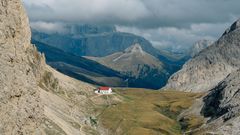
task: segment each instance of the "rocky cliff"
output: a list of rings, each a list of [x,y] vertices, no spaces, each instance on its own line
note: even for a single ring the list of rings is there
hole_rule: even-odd
[[[236,135],[240,134],[239,124],[240,120],[240,115],[239,110],[240,112],[240,105],[239,107],[240,101],[239,99],[240,95],[239,87],[240,79],[240,70],[238,70],[230,74],[222,81],[210,91],[210,92],[207,96],[203,98],[203,106],[201,110],[201,114],[206,118],[206,124],[205,124],[201,127],[195,131],[195,134],[205,133],[220,134],[227,134]]]
[[[30,44],[30,39],[31,35],[27,17],[23,8],[21,1],[17,0],[1,0],[0,3],[0,36],[0,92],[0,117],[1,121],[0,126],[0,134],[32,134],[40,124],[42,119],[43,113],[43,107],[40,100],[40,95],[38,87],[38,83],[44,64],[44,56],[37,52],[36,48]]]
[[[187,133],[196,134],[226,134],[237,135],[240,133],[239,126],[240,119],[239,110],[240,110],[239,103],[240,103],[239,99],[240,93],[239,89],[240,72],[239,68],[240,68],[240,54],[240,20],[238,20],[223,34],[221,38],[212,45],[198,54],[186,64],[185,64],[181,70],[171,77],[166,87],[165,88],[169,89],[173,89],[185,91],[202,92],[206,93],[206,95],[203,99],[199,99],[196,104],[192,106],[189,110],[183,113],[184,117],[195,116],[195,114],[198,118],[204,120],[203,125],[194,130],[190,129]]]
[[[180,71],[176,73],[169,79],[168,83],[165,88],[177,89],[178,90],[187,91],[200,92],[207,91],[213,88],[221,81],[230,73],[236,70],[240,67],[240,60],[239,62],[240,57],[239,52],[240,54],[240,31],[239,24],[240,20],[238,20],[225,32],[221,38],[212,45],[197,55],[192,59],[186,63]]]
[[[104,134],[104,132],[99,125],[98,127],[96,121],[92,121],[95,115],[92,109],[95,103],[90,100],[93,95],[94,97],[93,86],[73,79],[59,73],[45,64],[45,57],[37,51],[36,47],[30,44],[31,34],[27,16],[26,16],[21,0],[0,0],[0,80],[0,135],[21,135],[44,134],[48,135],[56,134],[63,135],[96,134]]]

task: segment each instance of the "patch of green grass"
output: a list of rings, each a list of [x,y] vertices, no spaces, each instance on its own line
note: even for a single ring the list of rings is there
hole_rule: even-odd
[[[167,106],[163,107],[159,105],[154,105],[157,106],[153,109],[160,113],[172,119],[176,120],[178,115],[180,112],[179,111],[177,112],[173,112],[170,110],[170,106]]]
[[[177,117],[183,109],[186,109],[192,105],[193,101],[197,98],[201,96],[201,94],[196,94],[183,92],[171,91],[155,91],[140,89],[127,89],[123,90],[119,89],[114,91],[119,95],[124,98],[124,101],[113,106],[107,106],[104,110],[98,117],[101,125],[106,128],[111,132],[117,134],[135,134],[139,135],[152,134],[167,134],[172,135],[177,134],[175,135],[181,134],[181,128],[180,124],[177,120]]]

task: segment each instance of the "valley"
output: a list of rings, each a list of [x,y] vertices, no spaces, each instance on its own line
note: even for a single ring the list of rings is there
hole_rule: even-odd
[[[0,120],[0,135],[183,135],[240,135],[240,129],[240,54],[240,18],[231,24],[215,42],[206,39],[197,41],[190,47],[179,47],[178,43],[183,44],[177,39],[198,38],[199,33],[204,34],[204,29],[212,30],[210,26],[216,29],[216,27],[205,23],[195,24],[196,20],[189,24],[185,22],[176,27],[177,19],[173,25],[167,18],[167,24],[162,22],[158,27],[147,27],[144,18],[136,18],[127,22],[112,18],[117,13],[108,12],[111,18],[109,24],[101,24],[94,18],[93,22],[98,22],[99,24],[82,24],[78,22],[66,22],[56,19],[60,22],[37,22],[38,30],[31,28],[30,24],[36,27],[36,23],[33,18],[29,19],[21,0],[0,0]],[[52,0],[42,7],[32,1],[26,5],[26,10],[33,10],[32,6],[40,11],[54,16],[56,8],[49,9],[52,3],[59,5],[65,2]],[[136,33],[140,32],[142,36],[130,33],[118,31],[122,27],[112,22],[128,26],[134,24],[133,30],[125,29]],[[151,43],[170,48],[175,46],[174,50],[181,50],[178,52],[170,52],[156,49]],[[161,22],[153,21],[157,16],[153,14],[154,18],[145,18],[155,25]],[[140,5],[133,4],[134,8],[143,5],[149,8],[151,2],[147,4],[142,1]],[[164,36],[162,42],[153,42],[159,35]],[[182,48],[189,48],[186,54],[182,54]],[[144,21],[144,23],[140,25],[133,20]],[[129,13],[130,18],[138,15]],[[108,5],[115,4],[105,0]],[[192,6],[200,4],[195,1]],[[223,26],[217,26],[217,29],[225,26],[225,21]],[[162,5],[158,2],[157,9]],[[119,6],[116,5],[110,9],[114,9]],[[174,41],[174,46],[168,41]],[[183,25],[191,28],[187,30]],[[81,3],[78,7],[84,8]],[[122,1],[125,8],[126,2]],[[207,4],[211,7],[210,0]],[[74,6],[69,6],[71,11]],[[93,11],[99,6],[94,6]],[[28,12],[31,17],[33,12]],[[103,11],[100,16],[105,16]],[[103,18],[104,22],[109,19]],[[199,37],[210,37],[208,35]],[[100,9],[105,10],[101,5]],[[91,5],[86,7],[91,9]],[[67,20],[72,20],[70,16]],[[148,37],[150,41],[143,37]]]
[[[184,130],[193,129],[199,127],[204,122],[199,118],[195,117],[191,117],[187,123],[188,128],[183,130],[183,125],[178,121],[180,117],[181,112],[190,107],[195,101],[203,96],[203,93],[192,93],[172,91],[161,91],[163,92],[149,90],[145,89],[130,89],[125,88],[121,89],[114,89],[115,95],[101,97],[109,101],[107,104],[102,104],[95,110],[98,112],[96,117],[101,125],[107,129],[108,134],[120,134],[143,135],[156,135],[160,134],[165,135],[178,135],[182,134]],[[120,97],[121,102],[113,102],[113,97]]]
[[[153,47],[150,42],[142,37],[133,34],[117,32],[112,26],[108,29],[102,26],[84,25],[71,26],[73,27],[77,27],[73,33],[63,34],[49,34],[32,29],[32,37],[31,42],[36,45],[39,51],[45,54],[47,63],[60,72],[79,80],[82,81],[97,85],[103,85],[115,87],[122,87],[145,88],[154,89],[156,90],[162,88],[166,83],[171,74],[175,73],[187,59],[183,57],[179,58],[171,54],[163,52]],[[96,32],[92,32],[93,29]]]

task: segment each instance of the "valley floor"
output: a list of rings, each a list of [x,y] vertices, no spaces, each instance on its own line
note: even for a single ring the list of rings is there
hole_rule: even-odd
[[[159,135],[157,134],[175,135],[182,134],[182,127],[178,120],[178,116],[183,110],[188,108],[192,105],[194,101],[202,96],[199,92],[198,94],[182,92],[172,91],[156,91],[140,89],[114,89],[115,95],[109,95],[101,96],[103,102],[97,101],[100,99],[95,99],[95,103],[100,103],[96,109],[97,115],[96,120],[100,123],[97,123],[107,129],[107,134],[118,134],[141,135]],[[196,125],[202,125],[201,120],[194,119],[191,124]],[[115,100],[118,99],[118,101]]]
[[[114,94],[106,95],[101,95],[94,93],[95,87],[68,77],[59,73],[48,67],[41,81],[40,86],[41,98],[43,102],[44,106],[45,121],[43,124],[41,129],[47,134],[63,134],[74,135],[78,134],[97,135],[103,134],[110,135],[153,135],[157,134],[175,135],[182,134],[184,130],[194,129],[202,125],[203,121],[197,118],[191,117],[179,122],[179,116],[182,111],[191,107],[195,100],[201,98],[203,94],[199,93],[191,93],[175,91],[158,91],[143,89],[117,88],[112,89]]]

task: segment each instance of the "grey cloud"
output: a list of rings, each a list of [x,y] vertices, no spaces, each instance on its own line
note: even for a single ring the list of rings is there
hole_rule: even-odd
[[[29,14],[32,27],[43,31],[52,32],[64,32],[63,24],[68,23],[82,23],[112,25],[117,25],[119,31],[129,32],[144,36],[144,37],[152,42],[156,46],[162,46],[171,48],[187,48],[197,40],[205,38],[214,40],[218,38],[227,27],[240,16],[240,12],[239,8],[240,2],[239,0],[186,0],[182,1],[178,0],[23,0]]]
[[[151,41],[154,46],[159,47],[171,49],[173,51],[185,50],[189,48],[195,42],[202,39],[214,40],[218,37],[220,37],[223,32],[231,23],[219,23],[215,24],[211,23],[202,23],[200,24],[192,24],[187,28],[167,27],[161,27],[153,29],[144,29],[133,27],[119,26],[116,28],[120,31],[123,31],[137,34],[142,36]]]
[[[95,22],[95,23],[114,24],[122,25],[135,26],[146,28],[169,27],[189,27],[193,23],[222,23],[227,22],[235,17],[240,15],[239,4],[240,6],[240,0],[186,0],[182,1],[176,0],[48,0],[36,0],[32,1],[28,0],[24,0],[26,6],[28,10],[31,20],[46,21],[54,21],[90,23]]]
[[[73,23],[79,22],[84,23],[103,23],[107,24],[118,23],[134,22],[149,15],[149,11],[145,7],[141,1],[135,0],[52,0],[55,2],[50,2],[46,1],[41,3],[40,0],[29,2],[29,0],[25,0],[25,5],[29,13],[31,20],[40,21],[44,20],[45,21],[59,21]],[[50,8],[48,10],[44,10],[45,6]],[[37,17],[36,15],[37,12]]]
[[[39,21],[35,22],[31,22],[30,24],[32,29],[33,28],[35,30],[36,30],[40,32],[49,33],[47,34],[58,33],[67,33],[68,31],[64,26],[64,24],[63,23],[55,22],[48,22]]]

